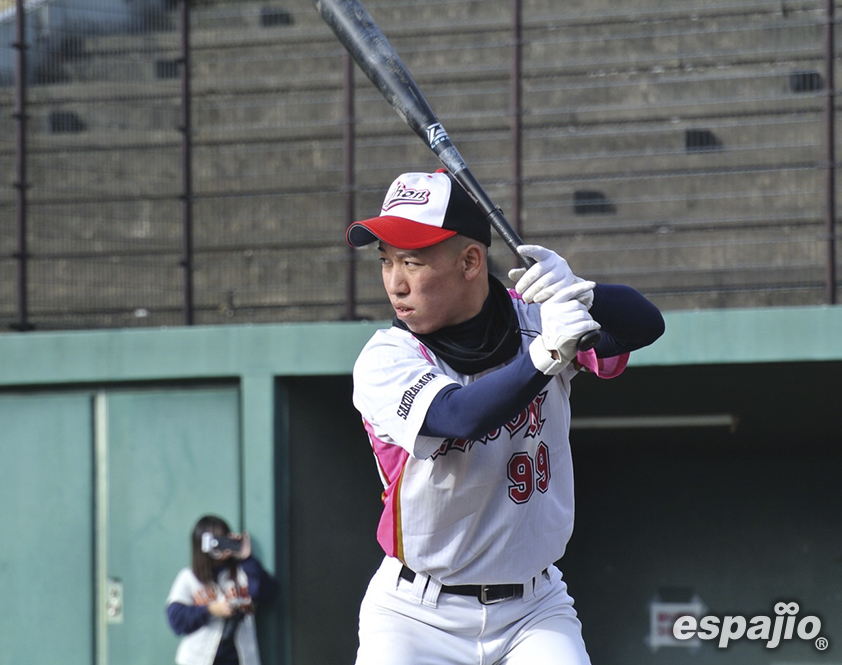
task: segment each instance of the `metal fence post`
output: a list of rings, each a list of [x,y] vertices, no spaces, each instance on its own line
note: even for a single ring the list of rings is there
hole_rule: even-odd
[[[343,57],[344,73],[343,82],[344,92],[345,120],[343,130],[344,147],[343,154],[344,163],[343,167],[344,175],[345,203],[345,229],[354,221],[356,193],[355,164],[355,115],[354,62],[349,54],[345,53]],[[356,251],[349,245],[346,252],[346,308],[345,319],[351,321],[356,320]]]
[[[16,249],[14,257],[17,261],[16,281],[17,295],[17,321],[11,324],[12,329],[23,331],[30,330],[34,327],[29,323],[28,302],[28,264],[27,229],[27,150],[26,140],[27,124],[27,103],[26,52],[28,47],[26,41],[24,0],[16,0],[16,35],[13,47],[17,51],[16,66],[15,106],[14,117],[17,123],[16,148],[16,179],[13,185],[16,193]]]
[[[834,6],[835,0],[826,0],[826,13],[824,29],[825,101],[825,148],[826,152],[825,211],[826,258],[825,273],[825,303],[833,306],[837,301],[836,232],[836,198],[835,193],[836,177],[835,134],[835,75],[834,71],[835,41],[834,37],[835,25]]]
[[[522,37],[522,0],[512,0],[511,4],[512,18],[512,55],[510,81],[510,86],[512,162],[512,201],[511,222],[513,227],[519,236],[523,237],[521,212],[522,206]]]
[[[190,0],[182,0],[181,28],[182,53],[180,58],[182,69],[181,74],[182,96],[182,121],[180,129],[182,133],[182,170],[183,184],[182,197],[183,219],[183,241],[181,265],[183,272],[183,313],[185,325],[194,325],[194,299],[193,272],[194,264],[193,237],[193,193],[192,170],[192,139],[190,33]]]

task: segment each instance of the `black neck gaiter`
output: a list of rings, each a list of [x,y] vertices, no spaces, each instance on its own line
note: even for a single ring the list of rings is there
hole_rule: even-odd
[[[502,283],[489,274],[489,295],[479,313],[467,321],[426,334],[418,334],[411,331],[406,324],[395,317],[393,325],[408,331],[456,371],[462,374],[473,375],[501,364],[513,357],[520,348],[521,340],[518,321],[510,296]]]

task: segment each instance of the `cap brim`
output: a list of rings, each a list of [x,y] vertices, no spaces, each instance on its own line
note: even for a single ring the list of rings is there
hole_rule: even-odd
[[[400,249],[418,249],[430,246],[457,234],[453,231],[420,223],[402,217],[382,216],[353,223],[347,230],[346,237],[349,244],[355,247],[362,247],[378,240]]]

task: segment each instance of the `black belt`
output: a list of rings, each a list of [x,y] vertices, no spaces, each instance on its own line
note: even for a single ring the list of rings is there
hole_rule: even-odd
[[[471,596],[475,597],[483,604],[492,604],[523,595],[523,585],[519,584],[499,584],[497,585],[458,585],[450,586],[442,585],[441,592],[458,595]],[[414,581],[416,573],[404,565],[400,572],[400,577],[410,582]]]

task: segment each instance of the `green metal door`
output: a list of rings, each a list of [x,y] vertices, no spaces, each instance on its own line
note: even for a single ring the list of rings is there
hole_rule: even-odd
[[[193,389],[109,393],[98,401],[101,446],[100,463],[107,468],[107,488],[100,487],[107,513],[105,560],[99,567],[100,619],[107,627],[100,637],[98,665],[159,665],[173,662],[178,640],[167,624],[164,602],[177,571],[190,563],[190,535],[194,522],[206,512],[221,515],[235,529],[239,529],[241,488],[238,395],[236,388]]]
[[[62,665],[90,665],[94,659],[93,496],[91,399],[86,395],[11,395],[0,397],[0,586],[0,664]]]
[[[241,522],[241,454],[238,387],[181,387],[163,390],[116,390],[0,395],[0,600],[0,665],[160,665],[173,662],[178,640],[166,621],[165,600],[178,570],[190,563],[190,531],[202,513],[219,514],[238,530]]]

